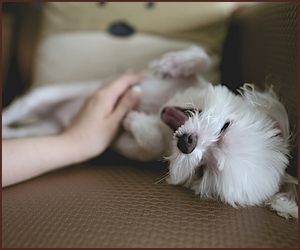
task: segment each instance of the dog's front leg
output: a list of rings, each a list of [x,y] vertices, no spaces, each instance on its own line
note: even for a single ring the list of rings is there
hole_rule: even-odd
[[[205,50],[197,46],[193,46],[185,50],[173,52],[171,52],[164,54],[158,63],[154,63],[152,67],[155,73],[163,77],[167,76],[173,78],[184,77],[188,77],[194,75],[201,74],[205,72],[209,69],[211,65],[211,61],[208,55]]]
[[[123,122],[123,126],[126,131],[120,135],[114,143],[113,147],[116,151],[125,156],[132,159],[142,161],[150,161],[155,160],[162,159],[166,146],[166,137],[164,125],[157,116],[153,115],[149,115],[141,112],[135,111],[130,111],[126,117]]]

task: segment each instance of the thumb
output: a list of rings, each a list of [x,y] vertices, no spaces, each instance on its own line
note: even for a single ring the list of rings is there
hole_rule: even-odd
[[[141,90],[140,86],[137,85],[133,87],[126,92],[119,101],[118,104],[112,114],[112,115],[116,121],[116,122],[120,123],[127,113],[131,110],[136,106],[140,99]]]

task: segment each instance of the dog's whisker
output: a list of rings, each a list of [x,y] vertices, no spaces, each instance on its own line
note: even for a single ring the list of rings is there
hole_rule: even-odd
[[[164,176],[156,182],[153,184],[158,184],[160,182],[164,180],[168,177],[169,177],[170,172],[169,172],[164,175],[166,176]]]

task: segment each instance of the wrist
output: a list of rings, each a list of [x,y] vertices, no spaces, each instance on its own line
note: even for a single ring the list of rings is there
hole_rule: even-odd
[[[60,145],[62,145],[67,151],[68,156],[72,162],[72,164],[74,164],[86,161],[92,158],[93,158],[93,156],[92,152],[88,149],[83,141],[78,138],[78,136],[73,136],[73,134],[69,133],[63,133],[59,135],[57,135],[57,139],[59,140]]]
[[[94,138],[96,137],[90,138],[85,134],[81,134],[80,132],[76,131],[71,131],[67,130],[61,134],[57,136],[61,142],[61,143],[65,145],[65,148],[67,148],[71,156],[73,156],[74,163],[77,163],[86,161],[98,156],[100,154],[105,150],[101,148],[101,143],[94,141],[99,139]]]

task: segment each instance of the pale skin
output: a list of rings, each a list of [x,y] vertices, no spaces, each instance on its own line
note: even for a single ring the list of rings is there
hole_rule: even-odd
[[[9,140],[2,141],[2,187],[9,186],[57,169],[86,161],[95,157],[103,153],[109,146],[115,137],[126,114],[135,107],[139,100],[139,95],[135,92],[128,88],[137,84],[145,77],[141,73],[140,75],[132,74],[126,74],[116,79],[103,87],[97,92],[89,97],[80,111],[74,119],[69,127],[59,135]]]

